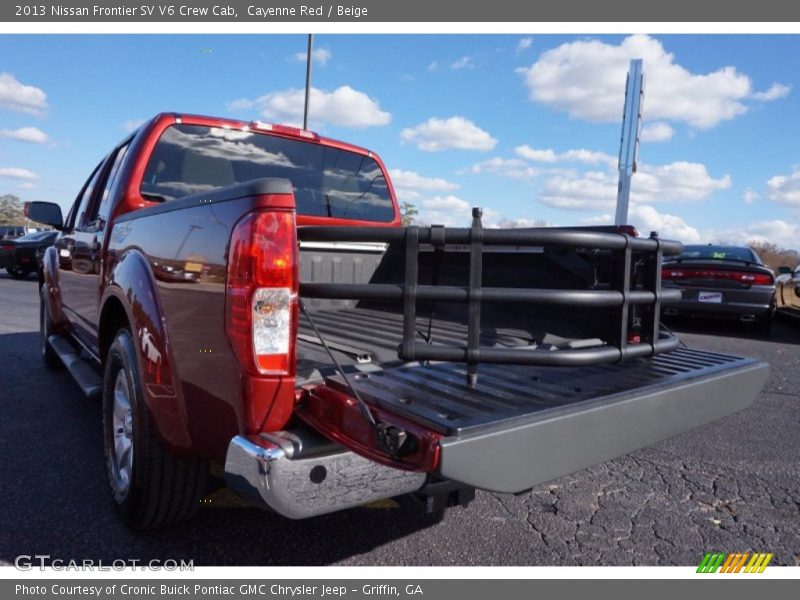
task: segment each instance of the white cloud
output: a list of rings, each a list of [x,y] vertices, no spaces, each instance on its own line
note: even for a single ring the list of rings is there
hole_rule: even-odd
[[[446,119],[432,118],[411,128],[404,129],[401,133],[402,140],[414,143],[423,151],[432,152],[448,149],[458,149],[488,151],[494,148],[497,143],[496,139],[469,120],[460,116],[454,116]]]
[[[398,197],[402,200],[409,200],[420,197],[420,191],[449,191],[458,189],[459,185],[441,178],[432,178],[423,176],[413,171],[397,169],[391,169],[389,173],[394,188]]]
[[[18,184],[17,187],[19,189],[23,189],[25,190],[32,189],[36,188],[36,184],[33,183],[29,181],[25,181],[23,182]]]
[[[130,119],[122,123],[122,128],[127,132],[132,132],[139,128],[143,124],[148,120],[146,119]]]
[[[312,49],[312,61],[324,67],[329,62],[332,57],[332,52],[327,48],[321,47]],[[293,55],[293,59],[299,62],[306,62],[307,58],[307,52],[299,52]]]
[[[757,92],[751,95],[754,99],[762,101],[771,101],[785,97],[790,93],[791,87],[787,85],[778,83],[773,83],[768,90],[761,92]]]
[[[778,203],[796,207],[800,207],[800,169],[795,169],[791,174],[774,176],[767,181],[766,197],[770,200]]]
[[[651,231],[656,231],[661,238],[678,240],[687,243],[697,243],[703,241],[703,236],[698,229],[690,225],[683,219],[675,215],[661,213],[651,206],[634,204],[629,207],[629,213],[628,224],[634,225],[641,236],[648,236]],[[580,224],[587,225],[611,225],[614,221],[613,215],[608,214],[582,219]]]
[[[583,40],[563,44],[542,54],[538,60],[529,67],[517,69],[525,79],[530,99],[567,112],[572,117],[600,122],[618,122],[621,117],[627,71],[632,58],[643,58],[646,81],[645,113],[649,118],[681,121],[698,128],[706,129],[745,113],[748,107],[742,102],[752,96],[752,88],[750,78],[729,65],[708,73],[696,74],[676,63],[674,55],[666,51],[660,41],[646,35],[633,35],[626,38],[617,46],[597,40]]]
[[[764,242],[773,243],[780,247],[800,250],[800,224],[776,219],[754,222],[745,226],[720,229],[708,231],[704,239],[714,243],[747,244],[753,242]]]
[[[524,180],[531,179],[540,175],[542,171],[539,169],[531,166],[524,161],[516,158],[508,159],[496,157],[478,163],[469,168],[468,172],[476,174],[490,173],[514,179]]]
[[[519,156],[527,160],[539,162],[553,163],[557,162],[558,157],[554,150],[550,149],[535,149],[527,145],[522,145],[515,148],[515,153]]]
[[[746,204],[753,204],[761,198],[760,194],[751,188],[747,188],[743,195],[743,199]]]
[[[704,164],[698,163],[677,162],[666,165],[656,166],[641,164],[637,173],[633,176],[631,186],[631,199],[633,203],[660,202],[683,202],[703,200],[708,197],[715,191],[730,187],[731,179],[728,174],[716,180],[710,176]],[[615,172],[596,172],[592,171],[576,176],[564,174],[549,178],[543,185],[540,198],[543,203],[555,207],[579,210],[605,210],[613,208],[616,204],[618,176]]]
[[[438,71],[440,67],[438,62],[436,61],[432,61],[427,67],[427,71],[432,72],[434,72]]]
[[[474,66],[471,56],[463,56],[451,63],[450,68],[453,70],[459,70],[467,68],[473,68]]]
[[[519,40],[518,45],[517,43],[516,53],[519,54],[523,52],[531,47],[533,43],[533,37],[527,37]]]
[[[12,75],[8,73],[0,73],[0,107],[10,110],[36,115],[40,115],[44,113],[48,107],[46,96],[45,92],[39,88],[34,86],[22,84]]]
[[[514,228],[551,227],[556,226],[543,219],[537,219],[524,217],[514,218],[515,219],[505,218],[501,219],[496,225],[497,228],[503,228],[507,229]]]
[[[385,125],[391,121],[391,114],[381,110],[378,102],[364,93],[345,85],[331,92],[327,92],[316,88],[311,89],[309,108],[309,119],[314,126],[327,124],[357,128]],[[228,109],[234,111],[257,110],[261,116],[269,120],[299,126],[302,122],[305,92],[301,89],[290,89],[285,91],[273,92],[254,99],[238,99],[228,104]]]
[[[24,127],[14,130],[4,129],[0,131],[0,137],[31,143],[43,144],[48,142],[49,138],[47,134],[35,127]]]
[[[557,153],[551,149],[535,149],[527,145],[521,145],[514,149],[515,153],[522,158],[536,162],[554,163],[561,162],[577,162],[587,164],[604,164],[613,168],[617,166],[617,158],[603,152],[584,149],[572,149],[561,153]]]
[[[34,180],[38,178],[37,174],[25,168],[13,167],[0,167],[0,178],[8,179],[29,180]]]
[[[640,138],[642,142],[658,142],[669,141],[675,135],[675,130],[668,124],[662,121],[656,121],[645,125],[642,129]]]
[[[423,200],[420,204],[419,219],[420,223],[467,227],[471,224],[472,216],[472,206],[466,201],[454,195],[437,196]],[[487,226],[491,226],[496,223],[500,216],[496,211],[484,208],[482,222]]]

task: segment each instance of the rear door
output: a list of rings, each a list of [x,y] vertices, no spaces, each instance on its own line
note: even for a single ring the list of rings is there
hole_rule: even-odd
[[[102,253],[113,188],[119,168],[129,146],[127,141],[109,154],[99,166],[86,185],[76,209],[71,216],[71,221],[60,240],[63,247],[59,249],[59,255],[65,259],[62,265],[61,288],[63,302],[75,334],[81,342],[93,351],[97,350],[97,333],[99,318],[99,301],[102,265]]]
[[[92,266],[86,259],[90,252],[86,245],[90,238],[86,231],[87,214],[91,208],[106,159],[103,160],[94,170],[82,189],[69,215],[63,232],[55,244],[59,260],[59,280],[62,305],[74,335],[85,344],[89,344],[91,338],[89,325],[92,315],[96,310],[97,298],[87,294],[93,280]]]

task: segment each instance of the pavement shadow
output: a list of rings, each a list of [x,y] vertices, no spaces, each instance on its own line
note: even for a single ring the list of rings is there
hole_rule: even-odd
[[[38,356],[38,332],[0,334],[0,438],[5,449],[0,476],[0,560],[13,564],[18,555],[43,554],[62,561],[92,559],[108,564],[117,559],[158,559],[193,560],[195,565],[327,565],[355,556],[435,524],[417,507],[405,502],[392,508],[360,508],[301,521],[292,521],[263,510],[235,505],[219,508],[212,502],[202,507],[196,519],[163,532],[134,533],[122,524],[115,513],[106,481],[101,432],[101,417],[98,404],[85,399],[65,371],[47,371]]]
[[[732,321],[703,319],[680,317],[672,317],[664,321],[665,325],[677,333],[689,333],[703,335],[788,344],[800,345],[800,321],[779,316],[774,322],[770,334],[766,336],[756,331],[752,326]]]
[[[22,279],[16,279],[12,277],[3,269],[0,272],[0,280],[4,279],[21,285],[32,284],[38,284],[38,278],[36,273],[31,273],[26,277]]]

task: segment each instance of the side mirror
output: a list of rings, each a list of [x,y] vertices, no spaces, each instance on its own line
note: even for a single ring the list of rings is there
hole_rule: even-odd
[[[63,218],[61,209],[59,205],[51,202],[33,201],[24,204],[24,213],[26,217],[34,221],[51,226],[59,230],[63,230]]]
[[[781,275],[790,274],[792,273],[792,269],[787,266],[783,265],[778,267],[778,274]]]

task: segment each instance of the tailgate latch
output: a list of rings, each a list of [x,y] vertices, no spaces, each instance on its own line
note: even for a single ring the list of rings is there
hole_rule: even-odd
[[[404,430],[393,425],[381,422],[376,425],[376,429],[377,441],[379,448],[393,457],[402,456],[414,452],[417,448],[417,441],[415,437]]]

